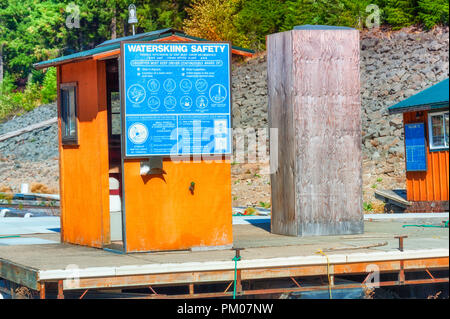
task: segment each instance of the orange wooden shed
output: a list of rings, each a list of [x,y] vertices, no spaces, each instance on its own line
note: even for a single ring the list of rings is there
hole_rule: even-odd
[[[449,80],[448,78],[390,107],[388,113],[393,114],[403,113],[405,136],[406,186],[407,198],[412,204],[406,211],[413,212],[440,212],[449,210]]]
[[[185,42],[202,41],[202,39],[189,37],[177,30],[166,29],[104,42],[94,49],[35,64],[36,69],[57,66],[59,143],[60,159],[61,237],[62,242],[130,252],[192,249],[229,248],[232,244],[231,170],[229,157],[225,156],[213,163],[206,163],[200,159],[178,162],[169,158],[163,158],[163,172],[150,175],[140,175],[140,159],[125,159],[122,155],[120,86],[120,45],[122,41],[148,41]],[[246,56],[251,55],[253,51],[232,47],[232,54]],[[189,188],[195,182],[195,190]],[[70,118],[70,111],[76,117]]]

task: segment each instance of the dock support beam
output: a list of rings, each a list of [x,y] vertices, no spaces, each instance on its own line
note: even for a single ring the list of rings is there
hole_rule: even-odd
[[[242,291],[242,287],[241,274],[241,270],[237,270],[236,287],[236,294],[239,295]]]
[[[45,282],[41,282],[40,285],[40,289],[39,291],[40,295],[40,299],[46,299],[46,286]]]
[[[399,285],[404,285],[405,281],[405,277],[404,262],[402,259],[400,262],[400,269],[398,279]]]
[[[63,280],[59,280],[58,283],[58,292],[57,299],[64,299],[64,293],[63,284]]]

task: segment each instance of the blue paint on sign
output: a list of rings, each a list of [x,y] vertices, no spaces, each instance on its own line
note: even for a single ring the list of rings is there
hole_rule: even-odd
[[[425,130],[424,123],[416,123],[412,124],[405,124],[405,139],[406,161],[406,171],[426,171],[427,169]]]
[[[125,122],[124,129],[126,145],[126,157],[145,157],[159,155],[176,155],[231,154],[231,134],[230,57],[230,45],[226,43],[145,43],[124,43],[122,48],[124,80],[124,114]]]

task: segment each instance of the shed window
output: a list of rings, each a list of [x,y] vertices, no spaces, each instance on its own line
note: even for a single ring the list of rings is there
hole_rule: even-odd
[[[430,148],[431,150],[436,149],[449,148],[449,112],[431,113],[429,115],[429,128]]]
[[[78,144],[77,119],[77,113],[76,84],[61,84],[60,88],[61,108],[61,122],[62,144]]]

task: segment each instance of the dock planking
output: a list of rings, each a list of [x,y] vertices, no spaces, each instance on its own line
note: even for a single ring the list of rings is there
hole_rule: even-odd
[[[326,275],[328,261],[335,276],[363,272],[368,264],[378,265],[382,272],[398,271],[403,267],[407,271],[448,269],[448,228],[431,228],[423,229],[402,227],[405,221],[379,221],[365,221],[365,234],[326,236],[309,236],[301,237],[276,235],[271,233],[259,224],[235,225],[233,232],[236,247],[243,248],[238,266],[243,280],[274,279],[278,278]],[[59,243],[42,245],[0,246],[0,277],[35,290],[40,290],[43,284],[50,284],[60,281],[64,290],[143,287],[150,285],[166,285],[224,283],[233,280],[234,268],[233,259],[235,252],[231,250],[152,252],[128,254],[117,254],[100,249]],[[399,234],[407,236],[403,253],[398,250],[398,240],[394,237]],[[58,241],[59,234],[27,235]],[[80,281],[71,280],[75,264]],[[441,218],[427,218],[428,222],[440,223]],[[319,250],[326,252],[327,257],[317,254]]]

